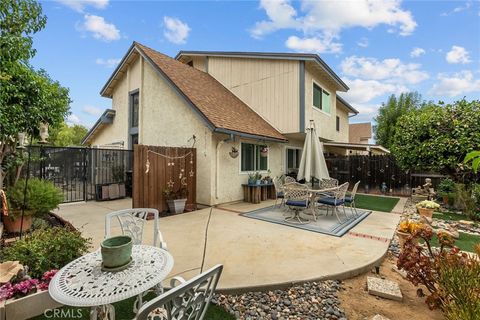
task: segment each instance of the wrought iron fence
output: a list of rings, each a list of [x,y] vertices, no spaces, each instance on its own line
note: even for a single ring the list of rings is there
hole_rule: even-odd
[[[358,181],[360,181],[359,191],[367,193],[382,193],[394,195],[403,195],[407,196],[411,194],[411,189],[424,184],[426,178],[431,178],[433,186],[436,187],[444,176],[440,174],[431,172],[415,172],[409,169],[402,169],[395,160],[393,156],[387,155],[374,155],[372,156],[364,155],[353,156],[331,157],[327,157],[326,161],[330,176],[337,179],[341,182],[348,182],[352,185]]]
[[[62,147],[40,146],[31,146],[26,149],[26,152],[30,152],[31,161],[29,167],[25,164],[22,169],[21,177],[25,177],[28,173],[31,177],[35,177],[51,181],[55,184],[55,186],[61,189],[64,195],[64,202],[69,202],[93,200],[98,198],[99,186],[115,183],[126,183],[128,191],[129,173],[131,174],[133,163],[133,153],[131,150],[111,149],[104,149],[81,147]]]

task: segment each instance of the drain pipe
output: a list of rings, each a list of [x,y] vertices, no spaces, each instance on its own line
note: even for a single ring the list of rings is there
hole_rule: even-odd
[[[219,184],[219,178],[220,172],[219,167],[220,163],[219,154],[221,146],[226,142],[234,141],[234,135],[232,134],[230,134],[229,138],[222,140],[221,140],[217,143],[216,150],[216,168],[215,187],[215,196],[217,200],[219,198],[218,194]]]

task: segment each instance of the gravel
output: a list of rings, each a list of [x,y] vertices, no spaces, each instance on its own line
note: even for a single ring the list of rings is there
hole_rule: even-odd
[[[347,319],[344,312],[340,307],[340,302],[336,293],[342,289],[340,281],[323,281],[321,282],[311,282],[293,286],[286,290],[278,290],[263,292],[250,292],[239,295],[230,295],[216,294],[212,302],[224,308],[238,319],[248,320],[261,319],[285,320],[288,319],[334,319],[343,320]]]

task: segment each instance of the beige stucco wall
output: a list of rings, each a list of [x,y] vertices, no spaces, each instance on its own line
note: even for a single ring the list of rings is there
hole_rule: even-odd
[[[248,59],[238,58],[208,57],[208,72],[254,110],[282,133],[287,133],[298,132],[299,122],[291,119],[299,119],[299,62],[287,60]]]
[[[343,109],[337,108],[336,93],[335,88],[330,85],[318,74],[306,67],[305,74],[305,127],[308,127],[310,119],[315,121],[316,126],[319,137],[328,140],[339,142],[348,142],[348,113]],[[318,109],[313,107],[313,83],[316,83],[330,94],[331,104],[331,110],[330,115]],[[336,118],[337,114],[340,118],[340,132],[336,132]]]

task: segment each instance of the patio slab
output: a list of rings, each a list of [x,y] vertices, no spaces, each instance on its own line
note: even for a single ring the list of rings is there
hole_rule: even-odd
[[[263,221],[240,216],[241,212],[246,212],[272,205],[274,202],[267,201],[257,205],[242,203],[235,203],[213,208],[208,208],[192,212],[160,219],[160,229],[175,260],[175,264],[170,277],[180,275],[187,279],[199,273],[202,262],[206,224],[211,210],[204,266],[204,270],[219,263],[224,265],[224,269],[218,289],[231,292],[282,287],[298,282],[327,279],[342,279],[355,276],[369,270],[383,259],[400,217],[397,213],[374,212],[342,237],[335,237]],[[65,205],[55,212],[81,230],[84,235],[92,238],[93,244],[92,250],[97,249],[104,235],[104,215],[112,211],[131,207],[131,199],[124,199],[110,202],[93,202]],[[145,243],[152,241],[153,222],[149,221],[146,226]]]

